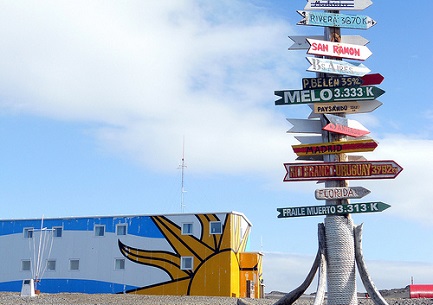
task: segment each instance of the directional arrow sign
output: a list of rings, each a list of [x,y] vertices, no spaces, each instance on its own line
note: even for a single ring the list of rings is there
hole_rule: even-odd
[[[289,37],[294,43],[287,49],[292,50],[308,50],[310,46],[310,45],[307,40],[308,38],[321,40],[325,40],[324,36],[320,36],[289,36]],[[346,43],[363,46],[369,43],[369,40],[368,40],[363,37],[359,35],[345,35],[341,36],[341,43]]]
[[[350,15],[334,13],[318,12],[300,11],[296,11],[304,18],[296,24],[301,25],[315,26],[334,27],[344,28],[361,29],[368,29],[376,24],[376,21],[367,16],[361,15]]]
[[[314,113],[320,114],[331,113],[367,113],[373,111],[382,105],[381,101],[375,100],[367,100],[369,101],[355,102],[340,102],[326,103],[314,104]]]
[[[370,133],[370,131],[363,129],[361,129],[350,127],[346,125],[331,123],[330,123],[323,127],[323,131],[324,130],[331,132],[354,137],[360,137]]]
[[[363,10],[373,4],[371,0],[307,0],[307,5],[303,8],[306,10]]]
[[[281,98],[275,101],[275,105],[307,104],[314,103],[348,101],[352,101],[373,100],[386,92],[379,88],[372,86],[362,86],[360,87],[355,87],[351,88],[347,87],[341,87],[329,89],[327,88],[323,89],[305,90],[293,90],[275,91],[274,94],[281,97]]]
[[[344,77],[329,77],[307,78],[302,78],[302,85],[304,90],[313,89],[331,88],[340,87],[357,87],[363,85],[365,86],[370,85],[376,85],[381,83],[384,79],[381,74],[375,73],[377,74],[368,74],[361,77],[356,76]]]
[[[284,165],[287,172],[284,178],[283,182],[302,181],[331,180],[343,180],[348,179],[352,180],[363,179],[394,179],[403,169],[394,161],[386,160],[388,161],[368,161],[346,162],[322,162],[300,163],[285,163]]]
[[[348,153],[357,152],[364,152],[373,151],[379,144],[372,139],[364,139],[366,140],[344,141],[338,141],[323,143],[310,144],[292,145],[293,151],[299,156],[317,155],[332,154]]]
[[[309,216],[315,216],[338,215],[345,215],[351,213],[362,213],[381,212],[390,207],[391,206],[387,204],[382,202],[369,202],[365,203],[344,204],[336,205],[314,206],[295,207],[279,208],[276,209],[280,214],[276,217],[281,218],[287,218]]]
[[[362,85],[376,85],[381,84],[384,79],[384,77],[379,73],[376,73],[372,74],[368,74],[363,76],[362,79]]]
[[[324,200],[345,199],[358,199],[363,197],[369,194],[371,191],[363,187],[331,187],[333,188],[315,189],[315,198],[318,200]]]
[[[340,58],[344,58],[358,60],[366,60],[373,53],[365,46],[361,46],[350,44],[311,39],[307,39],[310,45],[307,53],[315,55],[336,57]]]
[[[363,76],[371,71],[371,70],[362,64],[352,64],[347,62],[329,59],[325,59],[312,57],[305,57],[310,62],[311,66],[306,71],[321,73],[325,73],[342,75]]]
[[[287,118],[287,121],[293,125],[293,127],[286,132],[291,133],[314,133],[321,134],[322,132],[322,128],[321,121],[319,120],[299,119],[295,119]]]

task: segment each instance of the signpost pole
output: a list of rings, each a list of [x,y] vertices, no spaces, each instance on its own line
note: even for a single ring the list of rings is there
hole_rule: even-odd
[[[356,305],[357,303],[356,275],[355,266],[355,250],[353,228],[353,222],[349,214],[346,216],[326,216],[324,221],[325,225],[325,233],[327,260],[327,269],[328,305],[335,305],[339,304]],[[324,27],[324,36],[326,41],[341,42],[341,37],[340,28],[332,27]],[[338,141],[346,137],[345,136],[325,131],[323,131],[322,136],[324,142],[329,142]],[[348,187],[347,180],[331,180],[325,182],[325,187],[329,188],[336,187]],[[347,161],[347,156],[344,154],[336,155],[325,155],[323,160],[328,162]],[[349,203],[348,199],[335,199],[331,200],[326,200],[326,205],[347,204]],[[321,120],[323,128],[328,124],[326,117],[322,113]],[[331,13],[337,13],[340,11],[328,11]],[[345,114],[339,114],[339,116],[345,117]]]

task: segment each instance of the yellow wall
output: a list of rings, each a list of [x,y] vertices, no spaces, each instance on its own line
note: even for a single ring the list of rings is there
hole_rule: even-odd
[[[200,238],[193,235],[182,235],[180,226],[165,216],[151,216],[153,220],[175,251],[175,253],[153,251],[142,249],[133,248],[123,244],[119,240],[119,249],[124,256],[134,262],[157,267],[166,271],[173,280],[142,288],[129,292],[142,294],[173,295],[191,295],[244,297],[246,292],[245,278],[252,279],[256,285],[254,297],[259,297],[259,281],[261,277],[261,255],[257,253],[244,253],[251,226],[242,214],[229,213],[227,214],[200,214],[194,215],[201,225],[201,233]],[[181,256],[188,256],[193,257],[194,265],[192,270],[180,270]],[[211,221],[223,221],[223,227],[222,234],[210,234],[209,229]],[[220,219],[221,215],[226,215],[225,219]]]

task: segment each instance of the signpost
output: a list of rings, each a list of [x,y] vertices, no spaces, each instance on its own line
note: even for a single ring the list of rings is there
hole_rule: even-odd
[[[321,36],[289,36],[289,37],[294,43],[287,49],[292,50],[308,50],[310,46],[310,45],[307,40],[309,38],[313,39],[324,40],[325,39],[323,35]],[[363,37],[359,35],[345,35],[341,36],[341,43],[346,43],[363,46],[369,43],[369,41]]]
[[[316,26],[331,27],[346,28],[357,29],[368,29],[376,24],[376,21],[367,16],[361,15],[350,15],[335,13],[320,12],[304,11],[298,10],[297,12],[304,18],[296,24],[301,25]]]
[[[310,47],[307,52],[309,54],[324,56],[329,56],[334,57],[351,59],[358,60],[365,60],[373,54],[366,46],[362,46],[338,42],[334,42],[312,39],[306,39],[310,45]]]
[[[330,187],[332,188],[316,189],[315,192],[315,198],[318,200],[325,200],[346,199],[357,199],[362,198],[370,193],[370,190],[363,187]]]
[[[358,101],[352,102],[338,102],[326,103],[314,104],[313,109],[314,113],[318,114],[333,113],[367,113],[373,111],[382,105],[381,101],[375,100],[367,100],[369,101],[356,102]]]
[[[372,4],[372,0],[307,0],[308,2],[304,9],[305,10],[363,10],[368,7]]]
[[[384,161],[369,161],[347,162],[323,162],[301,163],[285,163],[286,174],[283,181],[285,182],[300,181],[335,180],[379,179],[393,179],[402,171],[402,167],[398,165],[395,161],[388,160]]]
[[[310,144],[292,145],[293,151],[299,156],[319,155],[330,154],[346,153],[359,152],[366,152],[373,151],[379,144],[372,139],[364,139],[366,140],[344,141],[339,141],[322,143]]]
[[[335,205],[315,206],[293,207],[281,208],[277,208],[277,210],[280,214],[276,217],[281,218],[287,218],[309,216],[316,216],[339,215],[345,215],[351,213],[368,213],[381,212],[390,207],[390,205],[379,201],[380,202],[369,202],[363,203],[343,204]]]
[[[281,98],[275,101],[275,105],[305,104],[314,103],[348,101],[352,101],[373,100],[382,95],[386,91],[374,86],[363,86],[359,87],[340,87],[329,89],[330,88],[307,90],[289,90],[275,91],[274,94],[281,97]]]
[[[306,71],[321,73],[326,73],[342,75],[363,76],[372,71],[363,64],[354,64],[342,61],[312,57],[305,57],[310,62],[311,66]]]
[[[368,74],[361,77],[354,76],[346,77],[328,77],[306,78],[302,78],[302,85],[304,90],[313,89],[329,88],[342,87],[357,87],[363,85],[365,86],[370,85],[377,85],[381,83],[384,79],[381,74],[375,73],[377,74]]]

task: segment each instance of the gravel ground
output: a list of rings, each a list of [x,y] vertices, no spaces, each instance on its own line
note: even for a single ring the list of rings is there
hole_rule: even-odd
[[[25,297],[21,297],[19,293],[0,293],[0,305],[30,304],[37,305],[131,305],[269,305],[273,304],[278,300],[275,298],[253,299],[241,299],[225,297],[203,297],[181,296],[153,296],[133,295],[129,294],[123,295],[95,294],[88,295],[84,294],[42,294],[33,298]],[[433,299],[405,299],[387,298],[388,305],[433,305]],[[312,305],[314,300],[309,297],[304,297],[297,301],[294,305]],[[359,305],[375,305],[371,300],[359,299]]]

